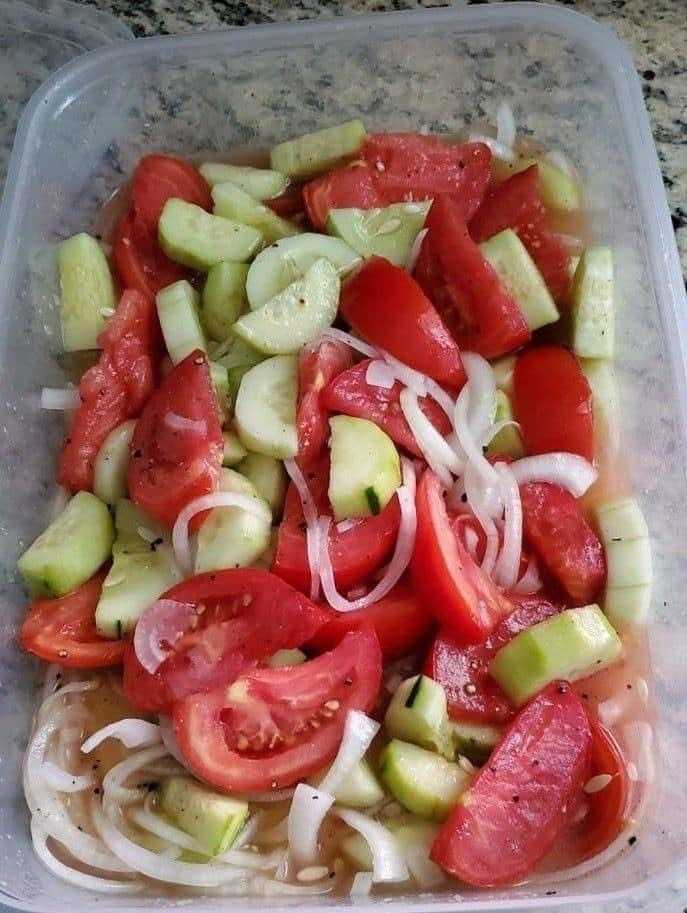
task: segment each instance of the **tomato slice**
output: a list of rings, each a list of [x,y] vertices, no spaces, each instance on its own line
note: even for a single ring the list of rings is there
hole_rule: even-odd
[[[408,581],[401,581],[384,597],[376,603],[366,608],[341,614],[330,609],[329,621],[320,628],[308,646],[318,651],[331,649],[337,645],[346,633],[368,625],[372,626],[377,634],[384,659],[390,660],[406,656],[420,646],[429,635],[435,624],[434,618],[419,601]]]
[[[303,468],[307,468],[320,457],[329,436],[328,413],[322,394],[328,383],[352,365],[353,357],[350,347],[337,341],[325,339],[321,342],[312,344],[302,349],[299,355],[299,392],[297,414],[298,444],[298,463]]]
[[[528,483],[520,487],[524,537],[543,565],[568,595],[575,606],[591,603],[604,585],[606,574],[606,565],[603,547],[596,533],[585,517],[578,501],[566,489],[547,483]]]
[[[409,366],[453,388],[461,387],[466,379],[459,350],[437,312],[416,282],[405,270],[380,257],[373,257],[345,283],[342,290],[340,308],[346,320],[369,342],[384,349]]]
[[[576,453],[591,461],[594,457],[594,425],[591,389],[576,357],[564,348],[554,345],[535,348],[525,353],[517,360],[514,372],[514,406],[527,454],[537,454],[560,451]]]
[[[169,198],[179,198],[208,210],[213,209],[209,186],[197,169],[185,161],[166,155],[147,155],[140,160],[134,172],[132,184],[132,205],[137,217],[152,230],[156,232],[160,213]]]
[[[349,165],[335,169],[305,184],[302,191],[304,203],[309,220],[316,229],[324,230],[330,210],[340,208],[354,208],[367,209],[384,206],[385,200],[376,187],[374,169],[364,162],[356,162]]]
[[[206,355],[197,349],[172,369],[151,397],[143,411],[134,431],[128,477],[130,495],[133,501],[159,521],[171,526],[182,508],[190,501],[213,490],[218,482],[223,457],[223,439]],[[195,427],[180,429],[177,423],[169,423],[170,414],[196,423]]]
[[[261,568],[226,570],[198,575],[173,587],[162,598],[203,608],[195,628],[182,635],[155,674],[151,675],[140,665],[133,647],[128,647],[124,659],[123,685],[126,696],[134,705],[148,712],[166,712],[172,703],[194,693],[204,693],[233,681],[241,674],[280,649],[299,647],[310,639],[329,618],[328,612],[278,578]]]
[[[165,255],[159,246],[157,239],[157,231],[138,219],[133,208],[122,217],[117,226],[113,238],[113,258],[122,287],[134,289],[148,296],[155,296],[159,290],[189,275],[188,271]]]
[[[355,525],[341,532],[334,523],[329,532],[328,545],[337,587],[344,592],[364,581],[380,568],[392,552],[396,541],[400,519],[398,500],[394,496],[379,515],[359,520]],[[272,571],[298,589],[307,592],[310,587],[310,574],[306,548],[305,523],[299,496],[295,485],[290,485],[287,492],[283,518],[279,528],[276,551]],[[306,479],[319,514],[323,515],[332,512],[328,499],[329,461],[326,456],[305,473]]]
[[[102,349],[98,363],[84,373],[79,386],[81,403],[75,413],[60,459],[58,478],[61,484],[73,491],[92,489],[95,458],[105,438],[121,422],[139,413],[154,388],[159,360],[160,338],[154,301],[136,290],[124,291],[114,316],[108,322],[98,341]]]
[[[90,669],[117,665],[122,661],[124,642],[106,639],[100,636],[95,624],[95,611],[100,595],[105,574],[101,572],[77,589],[60,598],[38,600],[31,604],[26,618],[21,628],[19,639],[23,648],[46,662],[69,668]]]
[[[446,692],[450,715],[456,719],[467,719],[488,723],[501,723],[509,720],[516,714],[512,704],[488,673],[489,664],[498,650],[507,644],[515,635],[561,611],[563,607],[539,596],[523,596],[510,593],[509,597],[514,605],[514,611],[501,621],[483,643],[465,645],[444,629],[438,633],[425,660],[424,673],[439,682]]]
[[[394,442],[415,456],[423,456],[403,414],[400,404],[400,396],[403,386],[398,381],[390,388],[376,386],[367,383],[366,376],[371,359],[365,359],[334,378],[321,393],[321,402],[329,411],[370,420],[384,430]],[[445,412],[430,397],[423,397],[419,400],[422,411],[442,435],[447,435],[451,429],[451,424]]]
[[[460,347],[474,351],[488,358],[494,358],[521,347],[529,340],[531,333],[520,307],[501,282],[497,274],[469,235],[460,207],[447,196],[435,198],[426,222],[428,233],[423,242],[415,271],[417,281],[433,303]]]
[[[592,734],[583,703],[565,682],[556,682],[540,693],[518,714],[487,763],[480,771],[441,829],[432,847],[431,858],[448,873],[468,884],[481,887],[511,884],[523,878],[546,853],[567,824],[571,808],[579,797],[589,770]]]
[[[303,212],[305,208],[303,193],[303,185],[298,184],[291,187],[278,196],[264,201],[264,205],[268,206],[274,212],[278,215],[284,218],[290,218]]]
[[[175,705],[173,717],[175,733],[185,759],[193,771],[204,781],[224,792],[275,789],[287,787],[317,772],[333,758],[340,744],[347,711],[354,709],[368,712],[376,701],[381,679],[381,651],[374,631],[368,628],[347,634],[334,650],[299,666],[280,669],[259,669],[246,673],[229,688],[217,688],[208,694],[191,696]]]

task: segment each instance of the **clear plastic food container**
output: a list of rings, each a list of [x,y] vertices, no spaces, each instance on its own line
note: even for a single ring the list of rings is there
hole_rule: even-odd
[[[547,910],[568,904],[616,911],[672,875],[687,853],[687,668],[682,649],[686,634],[687,528],[684,421],[687,409],[683,283],[653,142],[631,56],[609,29],[575,13],[530,2],[334,20],[118,43],[83,55],[54,74],[33,97],[18,127],[0,219],[0,550],[2,563],[0,636],[0,899],[10,908],[48,913],[168,906],[174,899],[92,897],[53,879],[33,856],[20,781],[20,767],[35,698],[36,667],[15,648],[14,635],[26,601],[14,567],[17,555],[45,525],[62,429],[59,419],[39,410],[40,387],[63,383],[49,331],[56,290],[45,267],[45,250],[54,242],[91,225],[100,207],[145,152],[221,155],[231,148],[270,142],[359,115],[372,129],[454,132],[473,120],[491,118],[503,97],[513,106],[519,128],[548,146],[565,149],[582,172],[594,216],[595,240],[615,247],[618,285],[617,355],[625,454],[653,536],[656,580],[651,644],[655,677],[651,685],[658,708],[655,794],[636,844],[609,865],[571,883],[476,893],[461,889],[433,895],[400,895],[382,902],[394,910]],[[179,901],[203,910],[230,904],[234,910],[285,906],[288,900],[197,898]],[[54,29],[27,35],[27,47],[40,48],[56,40]],[[293,899],[301,909],[324,909],[350,901]],[[355,903],[367,911],[378,905],[373,898]]]

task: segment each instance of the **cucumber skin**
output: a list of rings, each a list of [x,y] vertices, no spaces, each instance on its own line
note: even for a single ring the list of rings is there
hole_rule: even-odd
[[[215,185],[212,191],[212,196],[214,203],[214,214],[243,224],[252,226],[261,232],[266,243],[271,243],[287,237],[299,234],[301,230],[298,226],[279,216],[268,207],[256,200],[238,186],[232,183],[224,183]]]
[[[390,737],[418,745],[430,751],[437,752],[451,761],[456,756],[450,733],[446,696],[441,684],[424,675],[418,675],[400,683],[389,705],[384,720],[384,728]]]
[[[229,164],[215,163],[203,163],[198,170],[211,187],[222,183],[231,182],[243,190],[255,199],[260,201],[273,198],[285,192],[289,184],[288,178],[281,173],[268,169],[261,169],[248,166],[237,166]]]
[[[216,793],[190,777],[182,776],[172,776],[162,781],[158,796],[159,809],[188,834],[196,838],[208,851],[212,857],[224,852],[234,843],[249,814],[248,803]]]
[[[395,797],[408,811],[430,820],[443,821],[461,797],[470,776],[457,765],[432,752],[395,738],[384,749],[379,758],[381,779]]]
[[[222,342],[228,338],[231,332],[231,328],[240,315],[247,310],[246,281],[249,268],[247,264],[224,261],[210,268],[202,293],[201,319],[207,334],[216,341]]]
[[[156,298],[156,308],[167,351],[174,365],[178,364],[196,349],[207,351],[207,345],[198,313],[199,294],[187,280],[180,280],[158,291]]]
[[[356,119],[331,127],[322,129],[276,145],[271,151],[271,165],[273,169],[291,177],[308,177],[327,170],[345,158],[354,155],[361,147],[366,137],[365,127],[360,120]]]

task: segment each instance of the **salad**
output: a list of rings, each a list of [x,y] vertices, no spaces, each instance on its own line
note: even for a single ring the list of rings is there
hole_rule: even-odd
[[[652,777],[651,712],[644,631],[651,596],[651,556],[647,525],[622,473],[614,370],[613,252],[592,243],[580,177],[563,154],[517,137],[511,109],[501,104],[495,132],[459,138],[413,133],[370,133],[356,120],[280,143],[255,164],[191,163],[169,155],[146,155],[115,200],[116,228],[105,240],[82,232],[58,245],[63,350],[91,362],[74,387],[42,390],[42,406],[67,413],[54,518],[18,561],[31,600],[19,636],[22,647],[49,665],[23,770],[35,852],[55,876],[92,891],[127,894],[164,887],[224,894],[374,894],[527,885],[541,893],[631,850]]]

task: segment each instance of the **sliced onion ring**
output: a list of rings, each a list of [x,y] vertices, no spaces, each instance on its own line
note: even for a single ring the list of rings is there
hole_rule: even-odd
[[[372,359],[367,368],[365,378],[367,384],[385,389],[391,389],[396,381],[393,371],[390,366],[386,361],[379,359]]]
[[[326,775],[319,785],[319,789],[324,793],[334,794],[359,761],[361,761],[375,736],[380,729],[380,725],[360,711],[356,710],[349,710],[346,717],[343,735],[338,752]]]
[[[189,629],[197,618],[195,605],[164,598],[159,599],[142,614],[136,626],[133,643],[136,655],[143,668],[151,674],[155,673],[168,656],[176,643]]]
[[[417,394],[413,390],[406,388],[400,393],[400,405],[404,416],[420,450],[427,463],[447,489],[452,485],[452,478],[451,473],[458,475],[463,469],[463,464],[455,452],[424,413],[421,408]]]
[[[503,463],[498,463],[495,468],[502,482],[502,493],[504,505],[504,523],[502,547],[495,565],[493,575],[496,583],[508,590],[516,584],[519,570],[522,548],[522,509],[518,485],[509,467]]]
[[[126,748],[139,748],[150,747],[157,744],[161,741],[160,727],[156,724],[137,718],[130,718],[117,721],[102,728],[85,740],[81,747],[81,753],[88,754],[108,738],[115,738],[124,744]]]
[[[365,815],[350,809],[335,808],[333,812],[352,828],[359,832],[366,840],[371,851],[373,859],[373,882],[378,883],[382,882],[393,883],[403,882],[409,879],[409,873],[400,848],[393,834],[380,823]]]
[[[589,461],[576,454],[563,452],[555,452],[541,455],[525,457],[510,464],[510,468],[518,484],[523,484],[529,482],[546,482],[558,485],[568,490],[576,497],[582,497],[597,479],[598,473]]]
[[[375,358],[379,357],[379,353],[377,349],[361,340],[357,337],[336,328],[330,327],[321,334],[323,336],[345,344],[368,357]]]
[[[299,783],[295,791],[289,812],[288,821],[288,839],[290,851],[297,866],[302,866],[315,862],[318,856],[318,836],[321,825],[325,817],[334,803],[334,797],[305,783]]]

